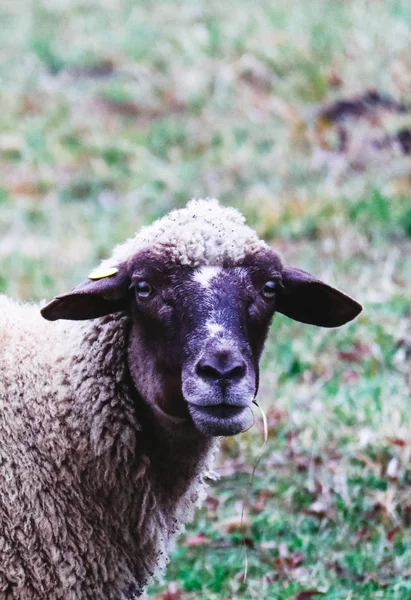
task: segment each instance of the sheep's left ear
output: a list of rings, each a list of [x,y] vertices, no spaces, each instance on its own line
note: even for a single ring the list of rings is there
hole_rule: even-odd
[[[338,327],[353,319],[362,311],[362,307],[358,302],[336,289],[324,283],[305,271],[295,268],[284,268],[282,276],[283,288],[276,298],[276,310],[293,319],[301,322],[324,327]]]
[[[98,271],[90,274],[89,278],[78,285],[67,294],[57,296],[54,300],[41,309],[42,316],[47,320],[54,321],[59,319],[76,320],[83,320],[92,319],[123,310],[127,307],[127,294],[129,279],[125,267]]]

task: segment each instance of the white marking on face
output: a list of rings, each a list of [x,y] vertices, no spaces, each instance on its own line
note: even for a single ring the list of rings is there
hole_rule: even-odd
[[[221,267],[211,266],[204,266],[197,270],[194,274],[193,279],[205,288],[209,288],[212,279],[216,277],[221,271]]]
[[[217,336],[219,334],[224,332],[225,328],[220,324],[211,321],[207,321],[206,326],[207,330],[211,337]]]

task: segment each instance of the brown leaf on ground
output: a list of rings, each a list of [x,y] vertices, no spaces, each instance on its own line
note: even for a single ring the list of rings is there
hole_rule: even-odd
[[[317,589],[312,589],[310,590],[302,591],[295,596],[293,600],[309,600],[314,596],[319,595],[323,595],[324,592],[321,591]]]
[[[333,87],[339,87],[342,85],[343,81],[340,75],[335,71],[330,71],[326,76],[328,84]]]
[[[276,571],[282,573],[286,572],[287,573],[300,565],[304,562],[304,554],[300,552],[295,552],[287,556],[278,558],[274,562],[274,567]]]
[[[167,105],[157,109],[139,105],[133,102],[129,101],[118,100],[102,96],[98,96],[94,102],[96,108],[108,113],[112,113],[143,120],[144,121],[149,121],[168,116],[173,113],[174,114],[181,113],[184,109],[183,104]]]
[[[168,586],[168,591],[160,595],[160,599],[163,600],[182,600],[182,592],[178,590],[177,583],[175,582],[171,582]]]
[[[70,75],[75,78],[96,78],[107,77],[113,74],[115,70],[115,62],[109,59],[107,59],[92,64],[84,65],[80,65],[68,67],[65,71]]]
[[[393,542],[395,535],[401,531],[401,528],[398,526],[394,528],[387,532],[386,537],[386,538],[389,542]]]
[[[244,515],[241,519],[241,515],[237,515],[239,516],[232,517],[219,522],[216,527],[220,530],[223,529],[229,534],[237,532],[244,533],[249,525],[249,519]]]
[[[145,119],[150,120],[158,118],[162,115],[159,110],[143,108],[134,103],[129,101],[117,100],[104,97],[98,97],[95,101],[96,107],[108,113],[113,113],[125,116]]]
[[[363,361],[364,357],[371,354],[372,350],[370,346],[366,344],[362,344],[358,343],[353,345],[351,349],[347,351],[340,351],[338,354],[339,358],[347,362],[356,363],[360,363]]]
[[[185,546],[197,546],[206,545],[210,544],[211,540],[203,533],[199,533],[198,535],[187,537],[184,543]]]
[[[401,438],[395,437],[389,437],[387,439],[390,444],[393,445],[400,447],[406,447],[408,444],[409,443],[405,440]]]

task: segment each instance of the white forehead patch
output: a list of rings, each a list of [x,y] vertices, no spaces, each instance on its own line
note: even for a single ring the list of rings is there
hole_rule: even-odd
[[[221,271],[221,267],[213,266],[203,266],[195,271],[193,278],[193,280],[200,284],[205,288],[209,287],[212,279],[216,277]]]
[[[209,334],[213,337],[225,331],[225,329],[222,325],[212,321],[208,321],[206,324],[206,327]]]

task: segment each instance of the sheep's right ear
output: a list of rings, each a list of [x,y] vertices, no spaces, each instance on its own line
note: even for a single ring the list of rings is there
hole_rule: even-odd
[[[309,273],[296,268],[289,267],[283,269],[283,287],[277,298],[276,305],[276,310],[293,319],[305,323],[325,327],[338,327],[352,320],[362,311],[362,307],[357,301],[336,289],[319,280]]]
[[[41,309],[42,316],[47,320],[54,321],[59,319],[76,320],[83,320],[92,319],[123,310],[127,308],[127,295],[129,279],[125,266],[117,269],[92,273],[89,278],[78,285],[67,294],[57,296],[54,300]]]

